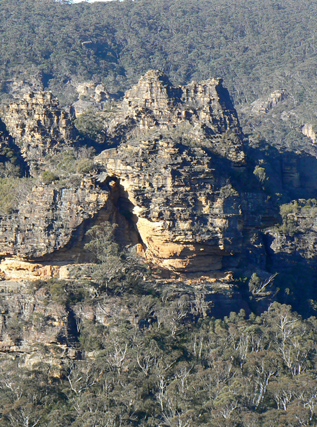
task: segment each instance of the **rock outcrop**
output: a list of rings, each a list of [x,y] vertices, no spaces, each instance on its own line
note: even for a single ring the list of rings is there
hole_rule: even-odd
[[[1,218],[0,225],[1,256],[8,256],[16,255],[25,259],[36,259],[64,248],[70,241],[74,232],[85,220],[93,217],[106,203],[108,199],[108,192],[99,188],[91,179],[84,179],[78,188],[59,188],[55,184],[35,186],[17,206],[17,212]]]
[[[314,126],[311,124],[307,123],[302,127],[302,131],[303,135],[304,135],[311,139],[311,140],[315,145],[317,137],[316,132],[314,129]]]
[[[48,259],[57,263],[61,253],[63,261],[78,262],[80,256],[73,244],[74,240],[82,240],[87,221],[92,225],[100,213],[104,221],[111,219],[120,223],[121,243],[142,244],[146,259],[164,269],[182,272],[208,272],[236,267],[248,253],[263,264],[265,257],[265,249],[258,231],[276,221],[271,203],[248,164],[244,149],[243,136],[237,115],[229,96],[220,79],[212,79],[175,88],[161,71],[149,71],[125,96],[116,116],[107,129],[107,142],[117,146],[105,150],[94,160],[100,171],[97,181],[91,178],[81,179],[81,185],[56,183],[36,186],[20,200],[10,215],[3,215],[0,221],[1,255],[8,257],[18,257],[18,262],[29,260],[33,261],[32,272],[45,274]],[[4,118],[8,130],[34,173],[47,166],[46,157],[72,145],[76,134],[67,114],[61,111],[51,94],[42,92],[25,96],[22,101],[6,107]],[[8,275],[12,264],[2,263],[2,270]],[[240,182],[242,177],[248,184],[246,189]]]
[[[136,129],[140,132],[149,131],[173,132],[173,139],[181,138],[182,140],[186,139],[197,145],[206,145],[213,152],[238,164],[243,164],[245,156],[243,149],[243,136],[236,112],[233,106],[228,92],[222,85],[222,79],[211,79],[199,83],[193,82],[186,86],[173,87],[166,76],[162,72],[151,70],[144,75],[137,84],[127,92],[122,103],[121,112],[111,126],[108,132],[110,138],[119,134],[118,130],[124,126]]]
[[[103,285],[102,278],[112,274],[117,281],[116,268],[127,267],[135,252],[127,250],[125,257],[118,252],[98,268],[86,251],[89,238],[86,233],[93,225],[97,242],[116,248],[120,245],[133,246],[153,267],[153,276],[157,287],[169,287],[177,300],[183,291],[193,302],[201,291],[200,300],[209,307],[213,304],[212,315],[221,316],[243,307],[246,312],[264,310],[275,297],[279,287],[273,283],[285,270],[290,271],[299,264],[316,275],[316,258],[317,236],[315,200],[298,202],[283,208],[279,217],[277,200],[286,186],[299,193],[304,185],[314,191],[317,180],[306,177],[305,171],[313,168],[313,160],[292,155],[270,159],[271,150],[264,155],[256,151],[256,146],[246,145],[236,112],[220,79],[212,79],[175,88],[163,73],[151,70],[131,89],[105,122],[106,148],[94,158],[94,167],[88,172],[74,168],[67,169],[58,177],[53,176],[45,182],[42,172],[51,172],[50,165],[65,161],[78,161],[76,154],[77,135],[67,114],[59,109],[57,102],[49,93],[30,94],[5,109],[0,128],[0,159],[5,165],[15,154],[19,162],[21,175],[28,173],[28,166],[33,177],[9,179],[12,204],[0,205],[0,284],[1,302],[0,325],[0,353],[25,353],[30,364],[41,361],[38,350],[41,345],[50,355],[52,365],[57,364],[64,358],[76,357],[80,322],[109,324],[116,311],[116,296],[107,295],[103,307],[99,303],[99,293]],[[123,314],[132,323],[138,324],[138,309],[132,306]],[[116,241],[99,238],[110,222],[119,226],[110,228]],[[243,273],[241,289],[233,281],[234,272]],[[260,284],[258,288],[248,280],[255,271]],[[0,169],[3,187],[7,192],[5,169]],[[30,330],[25,329],[23,321],[28,323]],[[278,94],[271,102],[278,102]]]
[[[96,163],[106,169],[100,179],[106,182],[112,181],[121,207],[134,223],[144,248],[146,258],[163,268],[185,272],[215,271],[223,268],[224,262],[228,268],[237,264],[237,255],[242,253],[247,229],[251,227],[262,228],[269,215],[266,210],[266,197],[255,184],[255,194],[242,194],[232,178],[241,174],[249,174],[250,183],[256,179],[246,168],[243,138],[236,113],[220,80],[216,79],[175,88],[161,72],[150,71],[125,95],[121,114],[108,130],[118,135],[117,129],[124,123],[129,123],[130,132],[118,147],[105,150],[96,159]],[[259,211],[261,205],[261,213],[255,218],[251,211]]]
[[[130,143],[115,150],[104,151],[96,160],[104,164],[110,177],[118,180],[114,187],[119,194],[119,203],[135,223],[145,249],[147,259],[165,268],[183,271],[205,271],[221,269],[223,256],[227,256],[241,245],[243,222],[239,196],[232,186],[226,182],[226,176],[217,173],[212,160],[202,148],[186,148],[176,144],[171,140],[164,139],[159,140]]]
[[[54,98],[50,92],[32,92],[24,95],[22,99],[14,103],[4,106],[4,111],[2,117],[8,131],[19,147],[22,157],[29,163],[31,174],[36,175],[39,171],[43,170],[44,159],[46,155],[55,153],[74,143],[77,133],[67,113],[59,108],[57,99]]]
[[[99,84],[89,81],[75,85],[75,88],[78,94],[79,99],[72,104],[71,109],[74,115],[77,117],[88,110],[92,110],[95,109],[100,110],[104,107],[106,102],[111,98],[111,96],[103,84],[99,83]]]
[[[273,92],[268,96],[265,98],[261,98],[255,101],[251,104],[251,114],[254,115],[259,115],[268,113],[270,111],[287,97],[287,95],[286,91],[282,89],[283,90],[277,90]]]

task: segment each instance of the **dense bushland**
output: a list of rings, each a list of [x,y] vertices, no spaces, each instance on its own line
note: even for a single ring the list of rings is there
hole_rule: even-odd
[[[62,356],[64,346],[56,345],[38,346],[36,352],[44,362],[25,367],[23,357],[2,359],[0,377],[0,426],[158,426],[293,426],[316,426],[317,388],[316,384],[317,318],[304,320],[287,306],[275,303],[260,316],[252,315],[247,319],[244,312],[233,313],[221,320],[203,316],[204,308],[198,314],[196,302],[185,293],[176,297],[167,292],[147,289],[137,295],[121,291],[119,296],[101,294],[89,303],[93,306],[98,304],[108,314],[110,304],[114,307],[107,325],[78,318],[79,342],[76,348],[77,358],[64,358],[61,365],[56,359],[50,364],[45,363],[53,354]],[[64,287],[50,284],[53,298],[65,297]],[[73,308],[81,302],[73,300]]]
[[[74,266],[73,276],[78,279],[41,281],[30,283],[29,292],[33,295],[40,291],[47,304],[63,307],[74,316],[73,330],[51,343],[34,345],[31,352],[36,352],[36,359],[17,354],[13,357],[2,356],[0,360],[0,426],[37,426],[42,427],[91,426],[207,426],[258,427],[281,426],[285,427],[314,426],[317,421],[317,317],[302,318],[287,305],[275,302],[260,315],[251,314],[247,317],[244,310],[217,319],[213,317],[213,304],[209,302],[203,289],[179,284],[177,289],[171,283],[153,278],[145,266],[140,264],[134,256],[114,243],[115,227],[109,225],[104,230],[97,226],[90,230],[86,247],[94,256],[95,264]],[[3,327],[19,345],[26,327],[43,334],[53,319],[35,311],[26,321],[13,314]],[[254,296],[259,287],[259,278],[254,273],[249,282],[250,291]],[[2,312],[6,312],[6,308],[1,295]]]
[[[88,4],[88,3],[71,4],[67,1],[41,0],[4,0],[0,3],[1,19],[1,55],[0,76],[3,83],[2,91],[6,90],[6,80],[17,76],[28,79],[33,74],[56,93],[67,97],[67,82],[89,79],[105,82],[110,91],[115,92],[126,89],[150,68],[164,69],[175,83],[184,83],[194,79],[199,80],[213,76],[222,76],[237,103],[249,103],[262,94],[266,94],[275,89],[284,88],[290,94],[294,104],[307,119],[315,118],[316,100],[314,87],[316,75],[316,2],[309,0],[287,0],[282,3],[272,0],[264,3],[259,0],[236,1],[230,0],[192,0],[176,1],[158,0],[154,1],[144,0]]]

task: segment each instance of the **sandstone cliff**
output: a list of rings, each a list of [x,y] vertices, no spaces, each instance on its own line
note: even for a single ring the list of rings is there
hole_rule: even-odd
[[[96,160],[104,165],[111,179],[117,179],[117,190],[120,194],[120,203],[135,223],[145,249],[147,259],[168,269],[172,268],[181,271],[205,271],[222,269],[222,256],[227,256],[241,245],[243,222],[239,196],[232,186],[226,182],[226,177],[216,174],[216,165],[202,148],[187,148],[180,146],[169,139],[159,139],[139,142],[132,142],[117,149],[103,152]]]
[[[127,214],[135,224],[145,251],[146,258],[164,268],[186,272],[214,271],[223,268],[225,256],[227,268],[235,266],[249,236],[247,230],[251,227],[263,227],[270,208],[265,195],[255,182],[255,178],[246,165],[242,134],[236,113],[220,80],[215,79],[174,88],[163,73],[150,70],[126,95],[121,106],[121,113],[109,128],[109,135],[119,135],[118,130],[125,122],[129,130],[119,147],[106,150],[96,158],[96,163],[105,169],[101,179],[116,181],[116,190]],[[246,189],[242,190],[239,179],[243,174],[247,175],[253,190],[248,194]],[[260,205],[261,210],[256,219],[251,215]]]
[[[16,255],[28,259],[35,259],[59,250],[68,244],[74,231],[82,224],[84,220],[93,217],[106,203],[108,199],[108,193],[97,187],[92,180],[84,179],[80,184],[79,188],[59,188],[55,184],[34,186],[29,194],[18,204],[17,212],[1,219],[0,226],[1,256]]]
[[[173,131],[173,138],[182,137],[183,141],[188,140],[197,145],[207,145],[213,152],[225,157],[238,164],[243,163],[244,159],[244,152],[242,146],[243,136],[236,113],[227,90],[223,87],[221,79],[211,79],[199,83],[193,82],[186,86],[173,87],[164,73],[152,70],[144,75],[137,84],[127,92],[121,106],[121,112],[109,127],[108,134],[109,138],[117,138],[122,126],[135,129],[135,132],[154,131],[166,132]]]
[[[101,307],[98,292],[115,269],[116,257],[109,257],[104,270],[100,270],[101,281],[94,283],[93,272],[99,266],[88,264],[91,260],[85,250],[87,232],[96,224],[98,233],[107,228],[109,222],[117,225],[114,237],[121,246],[134,246],[153,269],[157,286],[169,288],[176,300],[183,295],[196,301],[196,293],[201,291],[200,303],[213,308],[212,313],[221,316],[239,308],[260,312],[270,303],[278,290],[271,278],[301,262],[305,268],[314,265],[316,248],[315,202],[281,212],[282,218],[278,215],[278,199],[286,186],[300,192],[306,181],[314,188],[314,180],[306,179],[303,172],[311,164],[296,156],[270,157],[273,151],[257,152],[255,146],[247,146],[229,95],[218,78],[175,88],[163,73],[151,70],[131,89],[105,122],[105,149],[95,156],[93,169],[78,168],[77,134],[68,115],[60,110],[51,94],[42,92],[28,95],[6,108],[0,124],[1,159],[5,165],[15,152],[20,174],[28,177],[10,180],[11,204],[0,209],[1,283],[0,352],[27,352],[31,363],[36,360],[38,343],[45,345],[52,360],[76,356],[77,337],[81,321],[108,325],[117,308],[115,299],[110,300]],[[52,175],[50,180],[44,183],[43,172],[55,172],[56,163],[68,165],[59,176]],[[132,323],[137,322],[138,312],[130,307],[124,314]],[[247,289],[249,279],[256,270],[258,280]],[[241,282],[234,281],[232,273],[242,275]],[[267,279],[271,286],[260,292]],[[89,304],[82,296],[86,293],[93,303]],[[119,256],[121,270],[126,259]],[[124,282],[125,269],[118,280]],[[1,178],[1,185],[7,184],[7,178]],[[89,152],[90,148],[85,147],[81,154]],[[64,300],[66,294],[74,299]],[[47,283],[34,281],[43,278]],[[29,332],[23,322],[31,327]]]
[[[0,221],[0,238],[3,256],[19,257],[24,261],[30,259],[34,262],[57,259],[62,250],[64,261],[78,259],[78,252],[70,249],[75,238],[82,240],[86,221],[102,213],[103,220],[115,219],[120,222],[121,242],[141,243],[146,260],[165,269],[183,272],[208,272],[236,267],[245,257],[246,249],[262,267],[265,257],[265,249],[258,231],[276,221],[274,207],[254,175],[245,155],[243,136],[236,113],[221,79],[212,79],[199,83],[193,82],[186,86],[174,87],[163,73],[150,70],[125,96],[116,116],[107,128],[107,144],[115,144],[116,148],[106,150],[96,157],[95,164],[101,170],[96,180],[79,178],[80,186],[69,183],[38,184],[17,203],[13,213],[3,216]],[[72,145],[76,134],[67,114],[59,110],[57,102],[49,92],[26,95],[22,101],[10,105],[5,109],[4,120],[22,155],[34,174],[50,166],[47,157]],[[240,185],[242,176],[247,186]]]
[[[50,92],[31,92],[24,95],[22,99],[14,103],[4,106],[2,118],[11,136],[15,139],[15,143],[19,146],[22,157],[29,163],[31,174],[36,175],[39,171],[43,170],[43,163],[46,155],[58,152],[66,146],[73,144],[77,133],[67,113],[61,110],[58,106],[58,101],[54,98]]]

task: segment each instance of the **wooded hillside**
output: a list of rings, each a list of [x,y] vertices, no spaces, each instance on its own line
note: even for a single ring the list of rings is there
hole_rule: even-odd
[[[87,4],[89,3],[70,4],[66,1],[42,0],[2,0],[0,4],[1,28],[1,69],[2,91],[6,90],[6,80],[17,76],[27,78],[40,72],[44,86],[50,87],[55,93],[65,91],[64,85],[74,79],[82,80],[91,79],[105,82],[110,91],[115,92],[126,89],[150,68],[163,69],[175,83],[185,83],[193,79],[199,80],[213,76],[221,76],[235,99],[236,104],[250,103],[261,95],[269,93],[273,90],[283,88],[289,92],[298,110],[308,119],[315,118],[317,98],[315,94],[316,65],[316,30],[317,4],[311,0],[262,1],[256,0],[199,0],[170,1],[164,0],[144,0]]]

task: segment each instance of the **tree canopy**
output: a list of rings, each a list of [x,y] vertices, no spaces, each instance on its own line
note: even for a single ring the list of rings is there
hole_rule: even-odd
[[[144,0],[102,3],[98,2],[90,4],[85,2],[73,4],[51,0],[2,0],[0,4],[1,28],[1,62],[0,77],[2,81],[18,76],[26,78],[39,72],[44,83],[58,92],[72,79],[93,79],[105,82],[111,91],[115,92],[126,89],[150,68],[164,69],[175,83],[184,83],[194,79],[199,80],[213,76],[223,76],[237,103],[251,102],[259,96],[278,88],[285,88],[301,108],[303,114],[313,116],[316,109],[316,100],[314,87],[316,75],[316,2],[309,0],[264,1],[256,0],[237,1],[229,0],[172,0]]]

